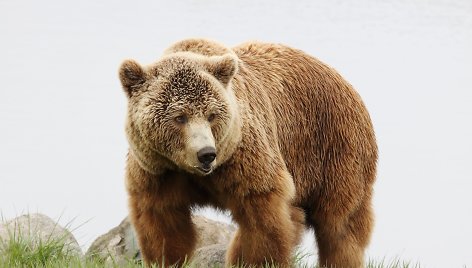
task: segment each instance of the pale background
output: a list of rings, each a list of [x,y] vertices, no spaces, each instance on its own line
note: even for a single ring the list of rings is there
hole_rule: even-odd
[[[128,212],[123,180],[127,145],[124,133],[126,99],[121,90],[117,76],[117,68],[124,58],[133,58],[145,64],[155,61],[167,46],[180,39],[191,37],[207,37],[232,45],[253,39],[284,43],[304,50],[333,66],[358,89],[371,114],[378,138],[380,157],[374,204],[377,217],[376,226],[367,256],[377,259],[398,257],[420,263],[425,267],[472,267],[472,119],[472,0],[440,1],[405,0],[395,1],[362,0],[358,1],[235,1],[206,0],[166,1],[125,1],[0,0],[0,212],[8,219],[26,212],[42,212],[64,224],[73,220],[73,226],[85,224],[73,232],[85,250],[96,236],[117,225]],[[202,212],[214,218],[229,219],[209,211]],[[314,241],[307,238],[303,246],[308,249]]]

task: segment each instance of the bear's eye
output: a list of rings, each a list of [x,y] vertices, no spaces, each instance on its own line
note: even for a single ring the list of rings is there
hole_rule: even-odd
[[[208,116],[208,121],[211,122],[216,118],[216,114],[213,113]]]
[[[188,120],[186,116],[184,115],[179,115],[181,116],[176,116],[174,119],[177,123],[181,124],[185,124]]]

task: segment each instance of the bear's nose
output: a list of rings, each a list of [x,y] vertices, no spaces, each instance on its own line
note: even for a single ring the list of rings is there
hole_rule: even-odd
[[[207,146],[209,147],[205,147],[197,152],[197,157],[200,163],[206,166],[210,165],[210,163],[212,163],[216,157],[216,149],[213,147],[211,147]]]

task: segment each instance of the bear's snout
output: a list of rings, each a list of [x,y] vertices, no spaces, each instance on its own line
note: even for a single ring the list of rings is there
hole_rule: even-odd
[[[205,170],[210,170],[211,168],[211,163],[215,160],[216,156],[216,149],[213,147],[208,146],[203,148],[197,152],[197,157],[199,161],[202,165],[202,168]]]

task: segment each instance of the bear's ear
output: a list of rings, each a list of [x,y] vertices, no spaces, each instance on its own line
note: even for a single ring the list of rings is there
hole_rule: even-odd
[[[221,56],[213,56],[206,62],[205,67],[209,73],[210,72],[213,75],[226,87],[238,70],[238,65],[239,59],[235,56],[230,54],[226,54]]]
[[[138,63],[133,60],[125,60],[120,67],[119,72],[119,77],[124,90],[128,97],[132,97],[131,96],[136,87],[144,83],[145,81],[145,73],[142,67]]]

